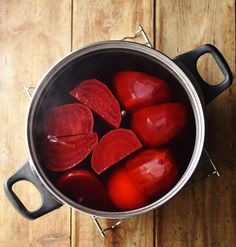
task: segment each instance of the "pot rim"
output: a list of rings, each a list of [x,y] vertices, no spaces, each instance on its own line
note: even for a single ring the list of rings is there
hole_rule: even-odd
[[[87,214],[104,218],[115,219],[121,219],[145,213],[162,205],[174,196],[187,182],[196,168],[203,150],[205,135],[205,122],[203,108],[198,94],[192,83],[188,77],[176,63],[164,54],[154,49],[141,44],[127,41],[102,41],[85,46],[75,51],[70,53],[57,62],[46,73],[38,83],[30,102],[27,114],[26,129],[27,150],[29,155],[29,160],[31,168],[34,174],[41,182],[43,188],[51,193],[53,197],[62,203],[67,204],[76,210]],[[32,130],[34,114],[39,99],[44,89],[50,80],[66,65],[80,56],[93,52],[106,49],[118,49],[133,50],[142,54],[146,54],[159,61],[171,71],[181,84],[188,96],[194,113],[196,128],[196,137],[192,156],[188,166],[184,173],[174,187],[163,196],[154,202],[144,207],[129,211],[113,212],[97,210],[83,206],[69,199],[58,190],[54,186],[47,177],[40,165],[36,157],[36,153],[33,144],[33,132]]]

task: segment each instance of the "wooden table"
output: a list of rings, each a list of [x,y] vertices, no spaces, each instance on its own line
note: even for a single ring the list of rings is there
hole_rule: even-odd
[[[24,85],[34,86],[52,64],[68,53],[86,44],[103,40],[118,39],[132,34],[141,23],[155,47],[172,58],[205,43],[211,43],[218,47],[225,57],[235,75],[235,0],[206,0],[194,1],[182,0],[178,1],[166,0],[122,0],[118,1],[100,0],[59,0],[40,0],[32,1],[22,0],[18,1],[0,0],[0,74],[1,156],[0,177],[1,183],[15,171],[27,158],[26,146],[24,133],[25,119],[29,100],[23,90]],[[80,213],[77,213],[65,206],[35,221],[29,221],[21,217],[13,208],[5,197],[3,190],[0,191],[0,247],[7,247],[50,246],[55,247],[75,246],[79,247],[100,246],[139,246],[143,247],[160,246],[170,247],[187,246],[192,247],[219,246],[226,247],[233,246],[236,241],[236,134],[236,84],[219,96],[207,107],[206,111],[208,130],[208,137],[206,145],[220,172],[220,177],[213,176],[181,192],[161,208],[143,215],[128,220],[115,230],[107,233],[106,239],[102,239],[90,218]],[[35,208],[39,203],[39,197],[37,192],[29,183],[19,182],[15,187],[16,192],[29,208]],[[220,74],[210,58],[206,56],[200,64],[201,73],[208,81],[219,82]],[[110,225],[112,221],[102,220],[103,225]]]

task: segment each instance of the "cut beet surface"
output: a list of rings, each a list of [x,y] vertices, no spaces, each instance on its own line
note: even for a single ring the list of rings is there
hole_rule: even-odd
[[[142,147],[141,143],[133,131],[126,129],[115,129],[117,130],[112,130],[102,137],[98,144],[94,150],[92,155],[91,164],[92,162],[92,167],[97,174],[100,174],[111,166],[124,158],[135,151]]]
[[[85,80],[76,87],[69,93],[73,96],[78,100],[88,106],[110,125],[115,128],[119,128],[121,120],[121,112],[120,107],[118,102],[111,92],[109,88],[103,83],[95,79],[91,79],[89,80]]]
[[[97,133],[89,133],[85,134],[77,135],[72,136],[60,137],[49,136],[46,140],[42,141],[42,153],[47,170],[56,171],[65,171],[75,166],[81,162],[90,154],[97,144],[98,140]]]
[[[87,133],[92,133],[93,129],[94,122],[92,113],[90,109],[86,106],[82,104],[76,103],[72,103],[74,104],[69,104],[57,106],[49,110],[44,121],[44,129],[45,133],[42,134],[54,136],[62,136],[75,135]]]

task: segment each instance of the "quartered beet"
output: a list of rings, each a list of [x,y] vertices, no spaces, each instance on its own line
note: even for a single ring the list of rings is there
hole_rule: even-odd
[[[44,120],[43,125],[44,131],[46,136],[50,135],[51,136],[62,136],[75,135],[87,133],[92,133],[93,129],[94,122],[92,113],[90,109],[86,106],[82,104],[76,103],[71,104],[61,105],[50,109],[47,113]]]
[[[97,174],[100,174],[111,166],[124,158],[135,151],[142,147],[142,145],[137,137],[133,131],[126,129],[115,129],[117,130],[112,130],[103,136],[94,150],[92,154],[92,160],[91,158],[92,167]]]
[[[75,166],[81,162],[90,154],[97,144],[98,140],[97,133],[88,133],[86,134],[76,135],[72,136],[58,137],[50,136],[45,140],[42,141],[42,146],[41,146],[43,158],[44,158],[45,165],[48,170],[55,171],[65,171]]]
[[[64,193],[68,197],[74,201],[85,206],[96,209],[105,210],[108,205],[108,199],[106,191],[104,187],[98,178],[91,172],[84,169],[77,169],[72,171],[69,171],[64,174],[56,181],[56,185],[60,191]]]
[[[83,103],[89,107],[95,112],[103,119],[109,124],[115,128],[119,128],[121,120],[121,112],[119,104],[107,86],[103,83],[96,79],[91,79],[89,80],[85,80],[82,82],[75,88],[70,92],[70,94]]]

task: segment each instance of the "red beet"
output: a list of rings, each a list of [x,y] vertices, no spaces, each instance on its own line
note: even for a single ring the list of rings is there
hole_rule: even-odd
[[[97,174],[101,173],[111,166],[127,156],[142,147],[142,145],[137,137],[134,133],[133,131],[126,129],[117,129],[109,132],[105,135],[102,137],[97,146],[93,152],[91,161],[92,165],[92,167]]]
[[[151,147],[155,147],[166,144],[173,139],[185,128],[187,124],[188,116],[187,105],[180,103],[165,103],[159,105],[143,108],[133,113],[131,119],[131,126],[134,131],[140,138],[144,144]]]
[[[178,173],[178,168],[170,151],[166,149],[150,149],[144,150],[139,152],[132,157],[128,159],[125,163],[126,172],[129,174],[130,178],[136,185],[146,196],[150,196],[161,195],[173,186],[177,179]]]
[[[92,133],[93,129],[94,122],[91,110],[86,106],[82,104],[74,103],[73,104],[69,104],[57,106],[49,110],[46,115],[43,123],[44,133],[47,137],[49,135],[54,136],[62,136],[75,135],[87,133]]]
[[[103,83],[95,79],[89,79],[91,80],[86,80],[80,83],[77,87],[73,89],[70,93],[73,96],[81,102],[88,106],[109,124],[115,128],[119,128],[121,119],[121,112],[119,104],[107,86]]]
[[[171,91],[167,83],[163,80],[157,77],[152,76],[142,72],[134,71],[121,71],[114,76],[113,83],[114,87],[119,99],[123,106],[126,110],[132,112],[136,110],[141,109],[145,107],[170,101],[171,99]]]
[[[56,185],[58,189],[71,199],[78,203],[88,207],[103,210],[107,209],[108,203],[108,199],[106,191],[104,187],[97,177],[91,172],[83,169],[75,169],[77,170],[70,171],[64,174],[56,181]]]
[[[48,170],[55,171],[65,171],[75,166],[81,162],[90,154],[97,144],[98,140],[97,133],[89,133],[80,135],[61,137],[50,137],[42,141],[42,145],[41,149],[45,164]]]

